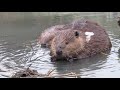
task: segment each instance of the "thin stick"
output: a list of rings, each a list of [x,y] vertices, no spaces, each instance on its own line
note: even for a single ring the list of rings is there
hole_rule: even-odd
[[[49,70],[47,74],[47,76],[51,76],[49,75],[56,69],[51,69],[53,70]]]

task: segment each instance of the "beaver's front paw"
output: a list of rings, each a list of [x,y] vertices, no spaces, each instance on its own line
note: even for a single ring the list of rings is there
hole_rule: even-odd
[[[51,58],[51,62],[55,62],[57,60],[55,56],[52,56]]]

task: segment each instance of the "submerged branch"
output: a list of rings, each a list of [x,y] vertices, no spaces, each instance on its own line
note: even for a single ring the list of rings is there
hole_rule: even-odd
[[[66,78],[64,77],[71,78],[69,77],[74,78],[80,78],[80,74],[78,74],[71,72],[69,73],[56,75],[53,73],[55,69],[50,70],[45,74],[41,74],[36,71],[37,70],[31,70],[30,68],[26,68],[28,69],[22,70],[20,71],[15,73],[12,77],[13,78]]]

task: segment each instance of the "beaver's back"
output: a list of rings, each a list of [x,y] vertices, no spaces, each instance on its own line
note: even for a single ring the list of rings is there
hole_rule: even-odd
[[[82,31],[84,33],[92,33],[95,35],[91,36],[91,37],[88,43],[87,41],[84,48],[85,48],[85,49],[83,53],[82,52],[79,58],[82,58],[88,56],[88,57],[98,53],[100,53],[111,49],[112,45],[108,34],[107,35],[107,31],[102,27],[96,23],[91,21],[86,21],[85,26],[81,29],[79,30]],[[87,35],[86,36],[87,38]]]

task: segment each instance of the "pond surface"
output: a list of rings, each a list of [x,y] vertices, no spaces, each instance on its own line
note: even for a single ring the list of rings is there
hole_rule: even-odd
[[[55,69],[55,73],[59,75],[60,74],[68,73],[70,72],[74,72],[81,75],[79,76],[82,78],[120,78],[120,53],[118,53],[118,52],[120,45],[120,28],[117,23],[116,18],[114,18],[118,15],[113,13],[114,14],[96,13],[91,14],[85,13],[72,13],[74,14],[54,15],[43,15],[39,16],[39,20],[29,15],[30,18],[25,18],[11,23],[9,22],[0,23],[0,78],[7,78],[17,71],[29,66],[32,63],[31,68],[36,70],[40,73],[46,74],[50,69]],[[75,19],[79,19],[80,18],[84,18],[96,21],[106,29],[108,33],[112,43],[112,48],[109,55],[98,55],[94,57],[76,61],[72,62],[51,62],[50,59],[49,51],[50,50],[41,48],[37,41],[38,38],[41,32],[42,31],[47,28],[54,25],[61,24],[65,24],[70,22]]]

